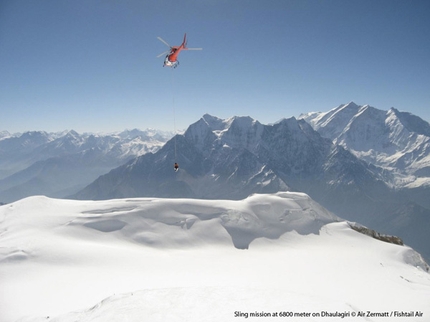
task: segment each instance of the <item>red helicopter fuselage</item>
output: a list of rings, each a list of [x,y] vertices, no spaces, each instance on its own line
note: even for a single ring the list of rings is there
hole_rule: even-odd
[[[188,48],[187,46],[187,42],[186,35],[185,33],[184,38],[182,44],[179,46],[171,46],[166,43],[162,38],[158,37],[158,39],[170,47],[170,51],[167,52],[169,53],[165,56],[163,68],[165,66],[175,68],[179,65],[179,61],[177,60],[179,53],[183,50],[200,50],[203,48]]]
[[[182,43],[182,45],[178,47],[179,46],[172,47],[171,51],[170,52],[165,58],[164,65],[167,66],[171,67],[178,64],[177,58],[180,52],[180,51],[184,49],[184,45]]]
[[[183,43],[179,46],[175,46],[171,47],[171,49],[168,55],[165,57],[164,66],[175,67],[178,63],[177,58],[181,50],[186,49],[186,35],[185,33]]]

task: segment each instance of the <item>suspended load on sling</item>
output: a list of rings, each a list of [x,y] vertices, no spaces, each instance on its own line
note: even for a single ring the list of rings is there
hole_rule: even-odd
[[[177,58],[181,50],[202,50],[202,48],[188,48],[187,45],[186,33],[185,32],[183,41],[180,46],[171,46],[164,40],[160,37],[157,37],[159,40],[169,47],[169,50],[166,51],[157,56],[157,58],[167,54],[165,57],[163,67],[168,66],[166,67],[176,68],[179,64]],[[179,169],[179,165],[176,161],[177,148],[176,150],[176,130],[175,111],[174,96],[173,99],[173,107],[174,129],[174,134],[175,134],[174,138],[175,154],[174,170],[176,173]],[[173,72],[172,75],[172,93],[174,93],[173,88]]]

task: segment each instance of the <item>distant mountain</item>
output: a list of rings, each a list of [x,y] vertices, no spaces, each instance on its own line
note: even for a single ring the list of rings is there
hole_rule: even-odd
[[[28,132],[21,134],[11,135],[7,132],[2,132],[5,134],[0,139],[0,178],[3,178],[18,171],[23,169],[42,158],[42,156],[39,157],[32,152],[40,146],[49,142],[52,140],[51,135],[45,132],[38,132],[34,131],[32,132]]]
[[[344,147],[361,159],[383,168],[392,173],[389,183],[398,188],[410,185],[430,184],[430,124],[418,117],[409,113],[397,111],[394,107],[387,111],[380,110],[368,105],[360,106],[352,102],[333,109],[327,112],[311,113],[301,115],[298,119],[304,119],[317,131],[323,136]]]
[[[430,251],[422,245],[430,245],[430,238],[427,233],[430,226],[430,214],[429,210],[410,199],[408,195],[397,191],[384,182],[385,176],[384,169],[364,162],[340,145],[334,144],[331,139],[324,138],[305,121],[292,118],[282,120],[274,125],[264,125],[249,117],[234,117],[223,120],[207,114],[190,126],[183,135],[179,135],[168,141],[159,151],[138,157],[100,177],[87,187],[71,197],[78,199],[105,199],[129,197],[191,197],[213,199],[241,199],[253,193],[270,193],[289,190],[305,192],[322,205],[339,216],[356,221],[383,232],[398,235],[430,258]],[[176,174],[173,170],[175,159],[175,149],[180,169]]]
[[[10,133],[7,131],[0,131],[0,139],[10,136]]]
[[[423,238],[430,230],[430,127],[429,123],[414,115],[406,112],[401,112],[394,108],[387,111],[380,110],[368,105],[360,106],[350,101],[350,103],[339,106],[327,112],[315,112],[301,115],[299,119],[306,120],[318,133],[343,147],[365,162],[382,170],[382,179],[393,189],[398,200],[392,203],[398,207],[394,212],[396,216],[386,223],[385,227],[390,227],[390,233],[403,235],[412,244],[426,243],[425,250],[420,249],[430,259],[430,240]],[[382,229],[385,225],[381,221],[376,227]]]
[[[387,111],[379,110],[368,105],[360,106],[352,102],[333,109],[327,112],[311,113],[302,115],[298,117],[307,121],[317,131],[323,136],[342,146],[367,163],[383,168],[384,172],[384,181],[395,189],[401,189],[415,202],[430,209],[430,159],[430,124],[418,117],[409,113],[397,111],[394,107]]]
[[[137,156],[159,149],[173,134],[155,130],[150,130],[141,131],[136,129],[110,134],[92,134],[88,133],[80,134],[72,130],[57,133],[37,132],[28,132],[12,135],[3,131],[0,140],[0,202],[10,202],[28,196],[41,194],[53,197],[62,197],[72,194],[86,186],[99,176]]]

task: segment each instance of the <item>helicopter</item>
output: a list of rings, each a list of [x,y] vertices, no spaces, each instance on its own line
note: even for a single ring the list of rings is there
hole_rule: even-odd
[[[179,60],[178,62],[177,58],[181,50],[202,50],[202,48],[190,48],[186,47],[187,45],[186,33],[185,33],[183,41],[181,45],[179,46],[171,46],[164,40],[160,37],[157,37],[158,39],[170,48],[170,49],[164,52],[157,56],[157,58],[167,54],[165,57],[163,67],[168,66],[166,67],[176,68],[179,64]]]

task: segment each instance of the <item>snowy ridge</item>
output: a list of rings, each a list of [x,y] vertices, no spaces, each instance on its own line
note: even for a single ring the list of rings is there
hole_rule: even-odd
[[[272,195],[253,195],[243,200],[159,199],[155,198],[121,199],[93,202],[82,202],[50,199],[42,196],[30,197],[5,207],[2,225],[38,225],[39,217],[37,212],[26,212],[29,205],[42,209],[52,207],[66,208],[73,206],[79,211],[77,216],[73,210],[69,216],[65,214],[51,216],[44,229],[50,229],[63,225],[62,235],[74,233],[76,229],[93,229],[98,232],[113,233],[118,237],[130,239],[137,243],[153,247],[170,247],[197,246],[201,243],[205,244],[232,243],[237,248],[245,250],[254,239],[263,237],[276,239],[286,232],[294,230],[302,234],[318,233],[322,225],[340,220],[303,193],[280,192]],[[0,261],[9,260],[10,254],[4,254]],[[32,255],[32,251],[26,250],[25,253]],[[11,216],[16,212],[21,214],[18,216]]]
[[[398,189],[408,185],[418,186],[430,184],[430,125],[420,118],[409,113],[397,111],[394,107],[387,111],[380,110],[368,105],[360,106],[351,102],[323,113],[311,113],[302,115],[298,118],[305,120],[324,137],[331,139],[336,144],[340,144],[360,158],[367,162],[383,168],[393,174],[386,177],[387,182]]]
[[[266,312],[265,321],[278,321],[279,317],[271,316],[275,312],[291,311],[309,313],[308,319],[302,316],[302,321],[315,321],[311,313],[345,313],[345,320],[350,322],[352,312],[422,311],[424,317],[418,321],[429,321],[430,277],[418,255],[409,247],[385,243],[352,230],[349,224],[332,215],[304,194],[282,192],[270,195],[255,195],[243,200],[213,200],[145,198],[98,201],[77,201],[32,197],[0,207],[0,261],[2,321],[53,321],[58,322],[81,321],[234,321],[250,312]],[[379,321],[372,317],[366,321]]]

